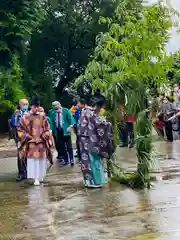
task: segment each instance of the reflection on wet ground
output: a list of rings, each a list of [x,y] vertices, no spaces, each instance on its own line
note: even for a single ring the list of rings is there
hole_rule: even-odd
[[[155,182],[151,190],[145,190],[135,191],[115,183],[111,183],[103,189],[87,190],[83,188],[80,169],[78,165],[73,168],[67,167],[61,168],[53,167],[50,171],[44,185],[39,187],[30,186],[27,182],[18,184],[13,181],[0,181],[0,239],[35,240],[92,240],[99,240],[103,239],[113,240],[117,239],[138,240],[169,240],[180,239],[180,182],[179,178],[180,168],[179,156],[180,152],[180,142],[176,142],[172,144],[161,142],[155,143],[156,153],[155,169],[153,170],[159,177],[167,173],[169,177],[165,180],[159,180]],[[134,150],[124,149],[119,149],[118,155],[123,167],[130,170],[135,168],[135,154]],[[11,165],[14,160],[6,159],[5,165],[10,169],[14,163]]]

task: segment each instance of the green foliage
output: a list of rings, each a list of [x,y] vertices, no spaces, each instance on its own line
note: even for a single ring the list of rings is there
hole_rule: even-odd
[[[0,112],[4,112],[8,109],[14,109],[19,101],[19,99],[23,97],[24,96],[23,91],[21,87],[21,70],[19,66],[19,62],[18,58],[14,55],[13,58],[12,69],[7,71],[1,71],[0,74]]]
[[[151,169],[153,165],[152,150],[152,125],[151,121],[148,115],[149,113],[146,109],[138,114],[138,117],[136,123],[136,147],[137,153],[136,153],[138,161],[137,164],[137,172],[127,172],[123,171],[123,169],[115,163],[116,159],[113,155],[112,159],[108,160],[108,164],[110,171],[110,172],[109,176],[112,177],[112,180],[128,186],[134,188],[150,188],[151,184],[150,182],[152,179],[150,175],[150,169]]]
[[[171,80],[172,83],[176,84],[180,84],[180,51],[176,52],[176,53],[172,55],[172,60],[173,62],[172,67],[168,73],[168,79]]]
[[[48,1],[34,0],[22,0],[12,1],[2,0],[0,4],[0,12],[1,16],[0,29],[1,33],[0,46],[0,64],[1,78],[4,79],[8,77],[10,79],[14,62],[13,59],[15,55],[18,59],[21,75],[19,89],[23,89],[27,97],[35,93],[39,94],[42,103],[46,108],[54,98],[55,89],[59,99],[60,94],[68,83],[76,78],[84,71],[84,68],[87,64],[89,56],[94,49],[96,35],[100,32],[105,32],[107,29],[107,24],[98,24],[100,16],[110,17],[114,15],[114,10],[119,0],[86,1],[78,0],[52,0]],[[2,100],[4,96],[2,90]],[[18,91],[18,85],[15,90]]]
[[[25,67],[25,57],[28,50],[28,46],[30,39],[32,33],[37,30],[37,28],[41,22],[44,18],[46,14],[43,1],[39,0],[30,0],[32,1],[24,0],[12,1],[2,0],[0,4],[0,13],[1,17],[0,26],[1,37],[0,42],[0,112],[9,111],[9,109],[14,109],[22,96],[24,96],[23,89],[22,81],[22,77],[23,73],[22,68]],[[28,97],[28,90],[27,95]]]
[[[44,77],[44,74],[36,74],[38,75],[29,74],[25,73],[23,77],[23,81],[22,82],[24,91],[26,94],[26,95],[32,97],[35,93],[39,98],[42,106],[46,109],[50,108],[52,106],[52,102],[55,98],[55,95],[54,90],[52,86],[52,81],[51,76],[45,75]]]
[[[171,58],[165,54],[165,45],[169,37],[169,29],[172,27],[173,23],[171,19],[171,9],[159,3],[148,7],[142,6],[140,1],[121,0],[115,12],[115,16],[112,18],[101,18],[101,22],[109,24],[108,32],[99,34],[97,38],[97,44],[92,61],[90,61],[86,69],[85,74],[80,76],[76,81],[76,85],[78,85],[84,77],[88,77],[94,88],[101,88],[110,104],[108,104],[108,108],[117,112],[119,104],[126,104],[126,111],[129,113],[136,114],[147,107],[147,96],[141,92],[145,93],[148,88],[156,87],[158,88],[162,83],[166,82],[166,73],[172,63]]]
[[[144,109],[148,108],[148,95],[147,90],[153,88],[158,88],[167,81],[166,74],[172,63],[171,58],[165,54],[165,45],[169,38],[169,30],[173,25],[171,15],[173,10],[160,3],[149,6],[143,6],[141,1],[121,0],[116,10],[113,18],[101,18],[101,22],[108,24],[108,32],[99,34],[97,38],[97,46],[94,52],[94,56],[87,66],[85,73],[77,79],[75,86],[81,82],[83,77],[88,77],[93,87],[102,89],[107,99],[107,113],[113,124],[115,129],[115,139],[117,139],[117,124],[119,120],[119,106],[124,104],[126,113],[138,115],[137,126],[137,138],[136,142],[137,148],[138,166],[137,173],[130,177],[131,181],[136,182],[138,186],[149,187],[150,178],[149,177],[149,165],[151,162],[151,124]],[[128,181],[129,177],[121,173],[119,176],[120,178]]]
[[[150,187],[150,180],[149,171],[152,164],[151,154],[152,150],[152,124],[150,119],[149,118],[148,113],[146,110],[139,113],[138,116],[136,124],[137,137],[136,140],[136,146],[138,162],[137,173],[138,173],[142,183],[141,185],[144,187]]]
[[[58,98],[66,86],[75,79],[83,72],[86,65],[87,65],[90,54],[93,52],[95,45],[95,39],[97,34],[102,31],[103,32],[107,30],[107,24],[98,24],[99,18],[102,15],[106,17],[112,16],[118,0],[101,0],[103,1],[95,0],[91,1],[73,0],[51,0],[47,5],[47,16],[41,27],[40,31],[33,34],[30,44],[30,50],[27,59],[27,69],[28,73],[32,73],[35,75],[44,74],[44,76],[51,76],[50,80],[57,86],[56,90]],[[35,79],[33,75],[31,79]]]
[[[168,31],[172,26],[171,13],[166,7],[159,4],[141,8],[138,13],[137,7],[129,10],[127,9],[128,3],[132,1],[123,0],[125,8],[121,8],[121,3],[117,9],[115,17],[111,19],[104,19],[104,21],[109,22],[109,31],[104,34],[100,34],[97,39],[97,46],[94,54],[94,58],[88,65],[85,74],[92,81],[94,86],[101,86],[104,90],[107,89],[107,85],[115,84],[119,82],[127,84],[130,80],[143,81],[144,85],[149,85],[154,82],[159,85],[166,80],[166,71],[171,63],[168,57],[164,54],[165,44],[169,37]],[[119,16],[123,17],[124,25],[119,20]],[[136,16],[134,13],[135,10]]]
[[[0,12],[1,16],[0,29],[1,33],[0,48],[0,67],[11,67],[13,60],[13,55],[15,54],[22,55],[26,45],[32,33],[37,27],[41,21],[45,14],[42,1],[40,0],[30,0],[32,1],[25,0],[21,0],[10,2],[12,1],[2,0],[0,4]]]

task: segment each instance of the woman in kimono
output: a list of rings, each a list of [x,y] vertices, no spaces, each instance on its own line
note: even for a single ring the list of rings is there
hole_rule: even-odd
[[[103,117],[99,115],[100,111],[104,104],[104,101],[100,99],[94,99],[93,108],[89,107],[83,109],[81,115],[78,126],[78,131],[80,144],[81,158],[81,167],[83,175],[84,184],[86,187],[95,188],[101,187],[107,183],[107,177],[104,171],[102,160],[105,158],[110,158],[113,152],[113,138],[112,127],[110,123]]]
[[[40,185],[46,175],[47,165],[47,158],[50,162],[50,164],[53,164],[52,159],[53,142],[52,141],[50,129],[48,121],[47,121],[45,113],[39,111],[40,104],[38,99],[34,98],[31,104],[31,112],[25,113],[22,119],[18,128],[18,137],[20,142],[19,151],[20,156],[21,154],[21,159],[27,159],[27,179],[34,179],[34,185]]]

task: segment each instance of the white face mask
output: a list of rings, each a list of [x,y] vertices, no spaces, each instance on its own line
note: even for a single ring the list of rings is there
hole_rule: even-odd
[[[59,105],[53,107],[55,108],[53,109],[57,110],[61,108],[61,106]]]

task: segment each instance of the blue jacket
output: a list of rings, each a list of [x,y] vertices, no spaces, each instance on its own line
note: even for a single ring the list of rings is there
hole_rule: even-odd
[[[10,127],[13,128],[17,128],[19,125],[24,113],[22,110],[18,110],[20,111],[15,111],[15,113],[11,116],[10,123]],[[16,133],[15,139],[16,145],[18,142],[18,136]]]
[[[20,120],[21,120],[23,116],[23,112],[20,110],[18,111],[16,111],[11,117],[10,122],[10,126],[13,128],[15,128],[19,126]]]
[[[77,124],[80,118],[82,109],[77,109],[74,114],[74,118],[76,122]]]

